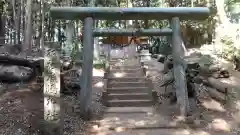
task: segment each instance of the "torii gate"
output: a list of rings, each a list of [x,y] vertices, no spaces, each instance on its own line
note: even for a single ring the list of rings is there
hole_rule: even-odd
[[[180,19],[185,20],[203,20],[207,18],[210,14],[209,8],[203,7],[172,7],[168,8],[148,7],[122,8],[116,7],[52,7],[50,10],[51,17],[54,19],[75,20],[84,20],[83,54],[82,87],[80,98],[80,106],[83,114],[88,114],[89,110],[89,104],[91,96],[92,90],[92,79],[93,57],[93,36],[103,36],[116,34],[119,35],[128,35],[149,36],[172,35],[172,44],[173,48],[172,50],[174,61],[174,72],[176,91],[177,96],[180,107],[180,111],[182,115],[186,115],[188,108],[188,101],[184,68],[182,64],[182,57],[184,56],[184,52],[181,45],[182,43],[180,28]],[[158,20],[169,19],[171,23],[172,30],[164,31],[159,29],[151,30],[152,29],[144,30],[93,30],[93,19],[104,20]]]

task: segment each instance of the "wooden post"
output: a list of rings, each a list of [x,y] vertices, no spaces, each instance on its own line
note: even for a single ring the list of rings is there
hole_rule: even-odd
[[[61,128],[60,115],[61,117],[60,110],[61,103],[60,98],[60,53],[59,55],[60,46],[59,44],[52,42],[45,42],[44,65],[44,112],[45,128],[45,132],[46,132],[52,135],[57,135],[61,134]]]
[[[84,25],[83,44],[83,57],[82,76],[81,81],[82,79],[81,85],[82,87],[80,95],[80,105],[81,113],[84,119],[85,118],[89,116],[85,116],[89,114],[89,104],[91,99],[92,87],[92,78],[93,60],[93,54],[94,48],[93,41],[93,24],[94,22],[92,18],[90,17],[88,17],[84,19]]]
[[[185,116],[187,115],[189,108],[188,97],[186,83],[185,70],[183,66],[179,61],[180,58],[184,56],[184,51],[181,44],[182,44],[181,34],[180,29],[180,22],[178,17],[174,17],[173,19],[172,17],[172,28],[173,32],[172,37],[172,47],[174,63],[174,75],[176,92],[178,104],[180,105],[180,115]]]

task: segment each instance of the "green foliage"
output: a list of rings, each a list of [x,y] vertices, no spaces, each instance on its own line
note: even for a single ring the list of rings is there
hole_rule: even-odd
[[[225,0],[225,10],[227,14],[227,16],[230,20],[230,21],[235,23],[239,21],[240,17],[239,18],[240,14],[240,0]]]
[[[223,50],[221,54],[221,57],[225,58],[229,60],[233,60],[234,57],[240,58],[240,49],[236,47],[236,46],[232,38],[226,35],[221,39],[221,43],[223,44]]]
[[[162,54],[168,55],[171,54],[172,50],[171,46],[170,45],[167,41],[160,41],[159,46],[159,53]]]
[[[162,39],[162,40],[159,38],[155,38],[157,39],[153,39],[153,43],[152,47],[153,51],[152,49],[153,53],[154,53],[166,55],[169,55],[172,51],[172,49],[168,41]]]
[[[94,68],[99,69],[104,69],[106,65],[106,60],[104,59],[98,59],[100,60],[95,60],[93,64]]]

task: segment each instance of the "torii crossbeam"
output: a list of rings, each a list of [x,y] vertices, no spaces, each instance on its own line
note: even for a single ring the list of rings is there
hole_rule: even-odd
[[[110,7],[52,7],[50,10],[51,16],[55,19],[74,20],[78,20],[83,19],[87,17],[91,17],[97,20],[141,20],[145,19],[150,20],[155,20],[170,19],[174,17],[179,17],[180,19],[189,20],[201,20],[206,19],[209,15],[210,11],[209,8],[203,7],[171,7],[167,8],[151,7],[138,7],[130,8]]]

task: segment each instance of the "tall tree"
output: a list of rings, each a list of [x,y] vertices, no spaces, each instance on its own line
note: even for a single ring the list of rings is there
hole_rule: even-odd
[[[221,38],[227,34],[229,36],[231,36],[229,32],[230,32],[229,30],[231,23],[230,25],[230,20],[227,16],[227,14],[225,10],[226,4],[225,5],[225,0],[215,0],[216,8],[217,8],[216,21],[217,22],[215,28],[216,26],[215,33],[215,40],[216,44],[220,44],[221,40]],[[227,0],[230,1],[232,0]],[[226,33],[227,32],[229,33]]]
[[[144,20],[144,27],[147,29],[149,26],[148,22],[150,22],[148,20]],[[145,0],[145,7],[150,7],[150,1],[152,0]]]
[[[4,42],[4,35],[5,37],[4,27],[5,23],[4,25],[3,15],[4,7],[4,3],[2,0],[0,3],[0,44],[3,44]]]
[[[15,20],[16,36],[16,44],[20,44],[21,42],[21,38],[20,40],[21,34],[21,30],[20,32],[21,26],[21,17],[22,19],[21,13],[22,11],[21,6],[21,2],[23,1],[18,1],[18,6],[17,4],[18,8],[16,15]]]
[[[44,45],[44,38],[45,34],[44,36],[44,30],[45,18],[45,14],[44,10],[45,6],[45,1],[43,0],[41,0],[41,5],[40,3],[41,7],[40,8],[41,12],[41,16],[40,29],[39,27],[40,31],[40,42],[39,49],[42,50]]]
[[[24,44],[22,46],[22,51],[27,51],[25,52],[29,54],[31,50],[32,36],[32,0],[27,0],[26,4],[26,8],[25,23],[25,33]]]

